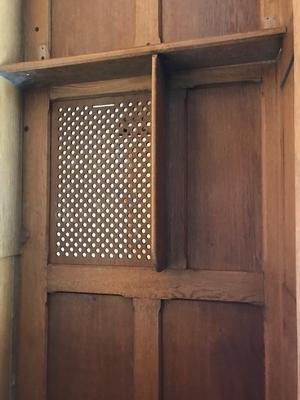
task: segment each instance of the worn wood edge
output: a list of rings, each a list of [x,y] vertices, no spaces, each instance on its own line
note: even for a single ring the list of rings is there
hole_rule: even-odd
[[[21,85],[30,80],[34,83],[35,75],[39,71],[49,71],[60,70],[60,68],[73,67],[84,65],[89,65],[100,64],[106,61],[132,60],[143,57],[149,57],[149,62],[153,54],[174,54],[192,50],[199,50],[207,48],[214,48],[230,46],[234,44],[240,45],[244,43],[246,47],[248,43],[263,40],[272,40],[280,38],[286,33],[286,29],[281,27],[279,28],[268,29],[252,32],[234,34],[172,43],[167,43],[134,48],[130,49],[114,51],[85,55],[59,58],[49,59],[41,61],[24,62],[0,66],[0,75],[12,81],[16,84]],[[278,52],[280,45],[278,42]]]
[[[152,136],[151,140],[152,152],[152,221],[151,233],[152,239],[153,258],[157,271],[161,271],[166,267],[167,259],[167,233],[166,228],[167,224],[166,217],[166,211],[167,203],[165,179],[166,173],[166,138],[165,136],[166,122],[165,118],[167,109],[165,98],[167,89],[166,88],[165,75],[163,67],[158,55],[153,55],[152,60]]]
[[[296,292],[297,316],[297,337],[298,341],[297,352],[298,378],[297,399],[300,399],[300,77],[300,26],[298,22],[300,18],[300,5],[299,0],[293,0],[294,14],[294,38],[295,64],[294,68],[295,86],[294,90],[295,102],[294,110],[295,112],[294,120],[295,126],[295,150],[296,148],[295,157],[295,200],[296,208],[295,212],[296,218]]]
[[[92,96],[96,96],[100,94],[112,94],[128,92],[141,91],[151,91],[151,76],[141,76],[137,77],[122,79],[116,79],[104,81],[90,82],[51,87],[50,92],[50,99],[53,100],[73,98]]]
[[[152,257],[154,261],[155,267],[158,271],[161,267],[159,264],[158,256],[157,252],[158,252],[159,237],[157,235],[157,212],[159,207],[158,200],[158,184],[157,180],[159,167],[157,161],[157,156],[158,146],[157,135],[159,135],[158,106],[160,99],[158,98],[159,94],[158,79],[159,81],[158,72],[158,63],[159,63],[157,55],[152,55],[152,88],[151,92],[152,98],[152,111],[151,115],[152,119],[151,124],[152,128],[151,143],[151,219],[151,243]]]
[[[13,383],[14,365],[14,356],[15,352],[14,345],[15,302],[15,288],[17,265],[17,257],[7,257],[3,258],[0,258],[0,399],[12,399],[13,389],[14,381]]]
[[[161,301],[157,299],[133,299],[134,313],[134,397],[135,400],[159,400],[160,396],[160,348],[161,320],[160,312],[161,308]]]
[[[47,287],[49,293],[58,292],[92,293],[99,294],[113,294],[131,298],[168,299],[186,299],[249,303],[260,305],[264,305],[264,283],[263,274],[258,273],[217,271],[165,270],[159,273],[149,268],[111,267],[59,265],[49,265],[47,269]]]
[[[247,64],[243,64],[226,66],[203,68],[180,71],[172,74],[169,79],[169,84],[171,89],[191,89],[198,86],[222,83],[243,82],[260,83],[262,80],[262,69],[263,67],[261,63],[251,63]],[[268,64],[273,62],[266,62]]]
[[[46,274],[47,256],[47,239],[48,217],[47,213],[48,193],[48,125],[49,95],[47,90],[27,93],[24,103],[24,125],[29,127],[24,133],[23,160],[23,179],[24,183],[23,202],[23,219],[24,229],[27,233],[27,241],[23,243],[20,266],[20,278],[18,302],[17,331],[17,387],[16,399],[21,400],[44,400],[46,396],[46,363],[47,329],[46,325],[47,315],[47,278]]]
[[[289,74],[291,68],[294,62],[294,29],[293,16],[291,16],[287,26],[287,33],[284,38],[283,40],[282,49],[280,54],[279,63],[279,72],[281,88],[283,86]]]
[[[23,44],[24,60],[41,60],[41,48],[43,47],[48,58],[51,48],[51,1],[47,0],[39,1],[38,3],[34,0],[26,0],[22,8],[23,14]]]
[[[276,66],[266,67],[262,88],[262,143],[263,157],[262,161],[263,191],[263,264],[264,279],[265,305],[264,333],[265,351],[265,389],[266,399],[281,400],[281,389],[283,383],[281,379],[282,357],[282,296],[281,286],[282,282],[283,248],[283,235],[281,227],[283,223],[283,189],[282,184],[283,176],[282,172],[283,164],[282,135],[279,102],[279,79]]]

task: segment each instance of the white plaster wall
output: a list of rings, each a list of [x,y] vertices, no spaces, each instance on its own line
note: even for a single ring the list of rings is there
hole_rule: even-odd
[[[0,64],[12,63],[21,60],[22,56],[21,49],[21,22],[22,0],[0,0]]]

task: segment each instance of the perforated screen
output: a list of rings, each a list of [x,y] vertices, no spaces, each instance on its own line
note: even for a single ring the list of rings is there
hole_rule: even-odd
[[[115,265],[152,265],[151,232],[151,162],[151,95],[143,93],[116,97],[106,97],[55,102],[52,106],[51,193],[51,219],[50,258],[51,262],[88,263]]]

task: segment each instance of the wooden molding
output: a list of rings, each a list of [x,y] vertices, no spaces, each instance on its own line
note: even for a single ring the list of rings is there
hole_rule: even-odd
[[[51,88],[50,93],[50,99],[52,100],[83,97],[95,96],[99,96],[99,92],[101,95],[140,91],[151,91],[151,76],[138,76],[140,77],[135,77],[123,79],[117,79],[95,82],[91,82],[58,86]]]
[[[49,99],[48,92],[44,90],[27,93],[25,101],[24,124],[26,128],[24,133],[23,176],[24,182],[23,205],[23,224],[30,234],[22,250],[21,263],[20,302],[18,310],[18,342],[17,363],[18,367],[17,382],[17,399],[22,400],[43,400],[47,397],[45,392],[46,374],[46,343],[47,339],[46,310],[47,295],[46,286],[46,272],[45,268],[47,257],[48,197],[48,115]]]
[[[47,86],[82,82],[87,81],[95,81],[145,75],[151,74],[151,55],[156,54],[163,56],[164,65],[171,71],[256,62],[262,62],[276,60],[282,44],[282,37],[287,30],[280,28],[274,28],[255,32],[234,34],[173,43],[167,43],[117,51],[113,51],[94,54],[76,56],[6,65],[0,66],[0,75],[10,80],[15,84],[22,87],[33,86]]]
[[[262,64],[244,64],[246,65],[223,66],[212,68],[195,69],[175,72],[175,73],[171,75],[169,82],[171,89],[191,89],[203,85],[220,84],[224,83],[245,82],[260,83],[262,80]]]
[[[266,394],[266,399],[281,400],[281,388],[282,382],[280,377],[282,342],[281,324],[282,320],[281,296],[282,267],[284,262],[283,253],[284,232],[283,227],[283,204],[282,167],[283,165],[282,134],[280,126],[280,113],[278,95],[276,65],[266,70],[266,74],[262,88],[262,129],[263,169],[262,173],[263,179],[263,250],[264,255],[263,268],[265,279],[265,330],[264,328],[265,342]]]
[[[159,400],[160,386],[160,314],[161,302],[160,300],[138,299],[134,299],[133,303],[134,307],[134,400]]]
[[[48,265],[48,292],[72,292],[85,293],[114,294],[132,298],[167,299],[186,299],[236,302],[249,303],[260,305],[264,304],[263,275],[259,273],[213,271],[173,270],[165,270],[159,273],[149,268],[141,268],[85,266],[59,265]]]

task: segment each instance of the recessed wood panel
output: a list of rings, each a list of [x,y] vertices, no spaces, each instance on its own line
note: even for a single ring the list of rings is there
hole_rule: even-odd
[[[185,399],[194,400],[264,400],[264,362],[263,333],[263,313],[261,309],[253,306],[245,305],[203,302],[187,301],[171,301],[164,304],[163,316],[163,400],[181,400]]]
[[[163,30],[163,41],[168,42],[192,39],[210,36],[224,35],[232,33],[247,32],[258,30],[260,26],[260,0],[198,0],[162,0]]]
[[[190,268],[219,269],[254,271],[261,269],[261,123],[260,84],[235,84],[191,90],[188,96],[188,201],[187,209],[188,221],[188,260]]]
[[[126,48],[134,46],[135,38],[135,0],[88,0],[84,1],[80,0],[52,0],[52,57],[59,57],[93,53]]]
[[[49,303],[48,376],[48,400],[133,400],[133,308],[131,300],[116,296],[109,296],[73,294],[56,294],[50,295]]]

